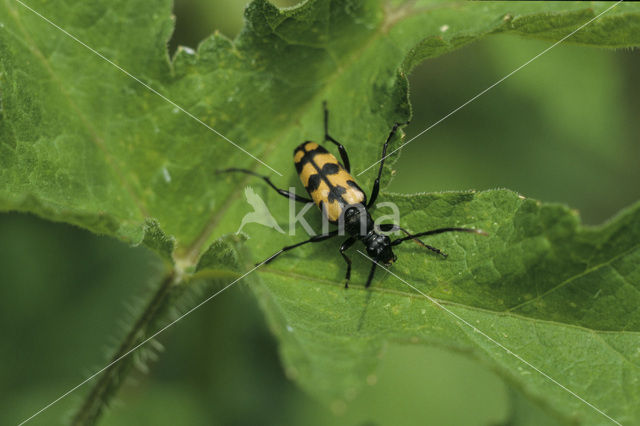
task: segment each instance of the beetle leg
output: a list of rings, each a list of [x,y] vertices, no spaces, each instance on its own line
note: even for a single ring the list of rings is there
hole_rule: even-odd
[[[412,235],[405,229],[397,225],[393,224],[381,224],[379,227],[381,231],[386,232],[392,232],[399,231],[403,232],[406,236],[410,236],[413,241],[419,245],[426,248],[436,252],[442,254],[439,250],[425,243],[419,239]]]
[[[355,242],[357,238],[351,237],[344,241],[340,248],[340,253],[344,259],[347,264],[347,269],[345,277],[345,288],[348,288],[348,284],[350,280],[351,270],[352,263],[351,260],[344,252],[352,246]]]
[[[344,167],[347,172],[350,172],[350,163],[348,155],[346,150],[342,144],[338,141],[329,135],[328,130],[329,111],[328,110],[326,101],[323,102],[324,116],[324,123],[325,141],[329,141],[337,145]]]
[[[247,174],[261,178],[275,190],[280,194],[287,198],[292,199],[296,201],[305,203],[309,203],[313,202],[313,200],[303,197],[282,189],[277,188],[271,181],[268,176],[261,175],[254,172],[250,170],[237,168],[227,168],[229,169],[220,170],[216,172],[217,174],[221,173],[234,172],[239,172]]]
[[[374,183],[371,195],[368,203],[366,208],[371,208],[376,200],[379,192],[381,175],[382,173],[384,162],[386,158],[386,153],[388,145],[391,140],[395,134],[399,126],[404,123],[398,123],[396,122],[393,127],[386,140],[383,146],[382,154],[379,168],[377,177]]]
[[[285,252],[293,249],[302,245],[309,243],[319,242],[333,237],[338,234],[338,230],[335,230],[328,233],[314,236],[307,240],[288,246],[284,247],[262,262],[256,265],[262,264],[266,264],[272,262],[277,257],[281,254]]]

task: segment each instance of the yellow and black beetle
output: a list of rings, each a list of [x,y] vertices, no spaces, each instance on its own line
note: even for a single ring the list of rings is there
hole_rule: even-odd
[[[345,233],[350,236],[344,241],[339,250],[347,265],[344,288],[348,287],[351,271],[351,260],[344,252],[357,241],[362,241],[366,248],[368,255],[373,261],[365,287],[370,287],[378,261],[387,266],[397,260],[391,248],[408,240],[412,240],[424,247],[446,258],[448,256],[440,250],[422,242],[419,237],[449,232],[467,232],[487,235],[483,231],[467,228],[448,227],[412,234],[395,224],[381,224],[377,230],[368,210],[372,207],[378,196],[382,171],[388,145],[400,125],[409,123],[395,123],[383,146],[379,169],[369,200],[350,174],[350,163],[347,152],[342,144],[328,134],[328,110],[324,102],[324,120],[325,142],[329,141],[336,145],[342,160],[342,164],[323,147],[312,141],[305,141],[294,150],[294,161],[299,177],[312,199],[306,198],[276,187],[267,176],[260,175],[250,170],[235,168],[224,169],[218,172],[241,172],[262,178],[270,186],[283,196],[304,203],[315,203],[332,224],[343,224]],[[308,243],[320,242],[341,234],[340,228],[324,234],[314,236],[307,240],[283,248],[268,258],[262,263],[269,263],[281,254],[292,249]],[[386,235],[379,232],[394,232],[400,231],[407,235],[393,241]]]

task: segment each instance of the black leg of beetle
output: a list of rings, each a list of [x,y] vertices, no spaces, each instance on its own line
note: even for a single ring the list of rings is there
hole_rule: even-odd
[[[353,237],[351,237],[344,241],[340,248],[340,253],[346,262],[347,264],[347,269],[345,279],[345,288],[348,288],[348,284],[350,280],[351,270],[352,263],[350,259],[344,252],[354,244],[357,239]]]
[[[408,236],[396,239],[390,244],[393,246],[401,244],[401,243],[410,239],[415,240],[419,237],[449,232],[461,232],[474,233],[482,235],[487,235],[484,231],[476,229],[466,228],[441,228],[414,234],[409,234]],[[446,258],[448,256],[440,250],[434,247],[425,244],[426,248],[436,253],[441,255]]]
[[[280,194],[287,198],[294,199],[295,201],[307,203],[313,202],[313,200],[303,197],[297,195],[285,190],[277,188],[271,181],[268,176],[261,175],[254,172],[250,170],[237,168],[227,168],[229,169],[220,170],[216,172],[217,174],[221,173],[234,172],[239,172],[247,174],[261,178],[269,185],[274,189]]]
[[[378,174],[373,186],[372,192],[367,205],[367,208],[369,208],[373,205],[377,198],[379,191],[380,184],[380,180],[386,155],[387,148],[390,141],[392,139],[401,123],[395,123],[384,144],[383,147]]]
[[[372,264],[368,277],[367,281],[365,285],[365,288],[367,288],[370,286],[374,276],[375,271],[377,264],[374,262],[372,262]]]
[[[320,242],[338,235],[338,230],[334,230],[326,234],[317,235],[309,239],[293,245],[283,247],[282,249],[275,253],[264,261],[262,263],[266,264],[271,262],[281,254],[285,252],[305,244],[310,243]]]
[[[350,163],[348,155],[346,150],[342,144],[338,141],[329,135],[328,131],[328,127],[329,113],[327,106],[326,101],[323,102],[324,116],[324,123],[325,141],[329,141],[337,145],[344,167],[350,173]]]

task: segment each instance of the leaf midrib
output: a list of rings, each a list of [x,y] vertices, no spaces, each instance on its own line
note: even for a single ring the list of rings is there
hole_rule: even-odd
[[[571,328],[596,334],[628,334],[633,336],[638,335],[640,338],[640,331],[620,330],[601,330],[589,328],[579,325],[531,317],[506,311],[496,311],[489,309],[460,303],[444,299],[439,299],[430,295],[435,300],[440,304],[476,312],[523,320],[533,323],[551,324],[555,326]],[[309,276],[282,270],[271,267],[263,268],[259,272],[276,275],[298,280],[303,279],[331,287],[343,288],[342,285],[333,281],[317,277]],[[349,288],[343,291],[362,291],[367,292],[372,291],[381,293],[387,295],[395,295],[433,303],[418,293],[408,292],[386,288],[372,286],[368,288],[358,284],[350,284]]]

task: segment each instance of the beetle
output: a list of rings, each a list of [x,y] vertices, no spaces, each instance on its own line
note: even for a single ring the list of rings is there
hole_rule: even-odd
[[[324,118],[324,142],[331,142],[337,146],[342,163],[322,146],[312,141],[306,141],[294,149],[294,162],[297,172],[311,199],[297,195],[274,185],[268,176],[261,175],[250,170],[238,168],[227,168],[217,173],[239,172],[262,178],[266,183],[280,194],[298,202],[316,204],[330,223],[339,225],[339,229],[315,236],[301,242],[284,247],[259,264],[270,263],[283,253],[308,243],[315,243],[336,237],[342,229],[350,236],[341,244],[339,251],[347,265],[344,288],[347,288],[350,280],[352,261],[345,253],[356,241],[362,241],[372,264],[365,286],[370,287],[378,263],[389,266],[398,259],[391,249],[407,240],[411,240],[446,259],[447,255],[439,249],[424,243],[419,237],[450,232],[465,232],[486,235],[483,231],[470,228],[446,227],[413,234],[396,224],[382,224],[375,230],[374,222],[369,212],[378,197],[382,172],[388,146],[400,126],[408,124],[395,122],[383,145],[380,163],[369,200],[350,173],[350,161],[346,150],[341,143],[328,134],[329,112],[325,101],[323,102]],[[398,232],[403,232],[405,236],[393,240],[381,232]]]

